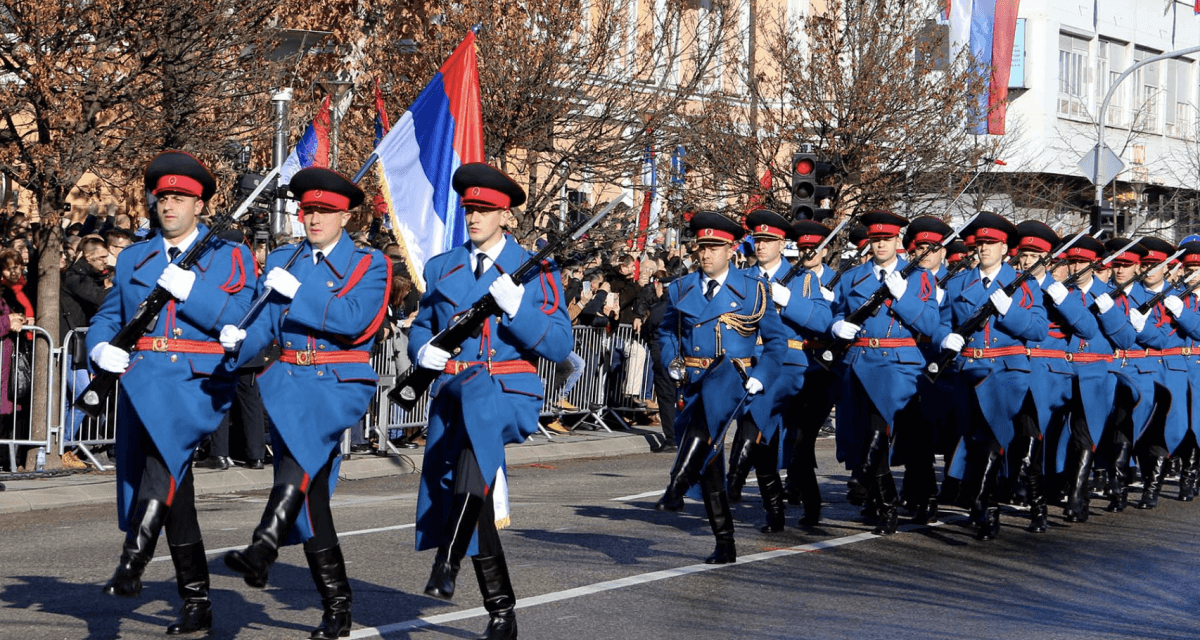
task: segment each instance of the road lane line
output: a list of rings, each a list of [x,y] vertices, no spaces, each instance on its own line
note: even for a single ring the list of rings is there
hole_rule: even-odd
[[[844,537],[739,557],[737,563],[720,565],[697,564],[650,572],[517,600],[516,609],[546,604],[703,572],[735,567],[751,563],[775,559],[833,548],[879,538],[871,533],[865,532]],[[453,612],[375,627],[362,628],[354,631],[350,634],[351,639],[384,637],[390,634],[435,626],[488,615],[483,606],[471,609]],[[901,532],[937,526],[942,523],[901,527]]]

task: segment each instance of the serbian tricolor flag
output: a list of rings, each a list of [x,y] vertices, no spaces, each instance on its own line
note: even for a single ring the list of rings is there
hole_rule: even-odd
[[[950,22],[950,39],[952,46],[968,46],[973,58],[980,68],[993,70],[989,78],[987,92],[981,96],[975,110],[976,116],[972,125],[975,133],[1001,135],[1005,133],[1008,82],[1010,76],[1019,0],[950,0],[948,11]]]
[[[481,105],[474,30],[472,30],[446,61],[411,106],[376,146],[378,171],[394,229],[402,243],[411,277],[421,291],[425,290],[423,267],[429,259],[466,241],[464,211],[451,185],[452,175],[462,164],[484,161]]]
[[[330,96],[327,95],[322,102],[321,106],[299,141],[284,161],[281,168],[279,183],[285,185],[289,184],[292,176],[300,170],[311,166],[322,167],[329,167],[330,139],[329,135],[330,127]]]

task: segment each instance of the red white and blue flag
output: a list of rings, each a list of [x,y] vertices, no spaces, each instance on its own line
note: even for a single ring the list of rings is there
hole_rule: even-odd
[[[411,106],[376,146],[378,172],[394,228],[402,242],[410,274],[419,289],[424,291],[423,268],[429,259],[466,241],[465,214],[451,185],[452,174],[463,164],[484,161],[482,114],[474,31],[470,31]]]
[[[950,41],[955,50],[968,47],[979,69],[992,69],[987,92],[981,95],[972,127],[975,133],[1001,135],[1005,133],[1008,82],[1010,76],[1019,0],[950,0],[948,10],[950,25]]]
[[[379,86],[378,78],[375,78],[375,113],[374,128],[375,132],[374,147],[378,147],[379,144],[389,131],[390,126],[382,93]],[[377,219],[382,219],[382,226],[386,229],[392,229],[391,218],[388,214],[388,208],[386,199],[382,193],[377,193],[374,198],[373,203],[374,214]]]
[[[300,170],[311,166],[322,167],[329,167],[330,140],[329,135],[331,118],[330,113],[330,97],[326,95],[317,113],[309,124],[301,138],[282,164],[279,181],[280,185],[287,185],[294,174]]]

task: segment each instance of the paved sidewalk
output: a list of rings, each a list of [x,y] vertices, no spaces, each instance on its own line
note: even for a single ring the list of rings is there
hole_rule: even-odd
[[[508,464],[513,466],[554,460],[607,457],[649,452],[651,446],[661,440],[661,433],[656,428],[646,429],[636,427],[629,431],[575,431],[569,434],[555,434],[551,442],[538,433],[522,444],[509,446],[506,451]],[[110,471],[81,473],[5,481],[6,490],[0,493],[0,514],[85,505],[116,503],[115,474]],[[265,490],[271,488],[273,469],[269,466],[261,471],[235,467],[222,471],[200,468],[194,470],[196,494],[200,495]],[[369,454],[353,454],[342,461],[340,474],[342,480],[357,480],[387,476],[419,473],[423,457],[420,449],[413,449],[411,454],[380,456]]]

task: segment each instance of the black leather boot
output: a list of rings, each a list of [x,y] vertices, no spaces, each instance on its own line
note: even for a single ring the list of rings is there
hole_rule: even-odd
[[[270,567],[278,557],[278,550],[290,531],[304,504],[306,494],[296,485],[275,485],[270,495],[260,523],[253,533],[251,544],[243,550],[228,551],[224,556],[224,563],[229,569],[242,575],[245,583],[252,587],[261,589],[267,585]]]
[[[1048,508],[1046,503],[1045,482],[1043,471],[1043,440],[1035,439],[1031,447],[1025,485],[1026,498],[1031,509],[1031,522],[1026,531],[1037,533],[1045,533],[1047,529]]]
[[[484,633],[478,640],[513,640],[519,637],[515,615],[515,598],[504,555],[501,553],[494,556],[479,556],[472,558],[483,599],[485,609],[489,614],[490,620]]]
[[[684,438],[674,463],[667,488],[663,496],[655,505],[655,509],[661,511],[681,511],[684,507],[684,496],[689,488],[699,480],[702,466],[711,449],[704,438],[689,435]]]
[[[734,526],[727,497],[719,475],[713,466],[709,468],[704,477],[703,495],[706,511],[716,542],[715,551],[705,560],[705,564],[724,564],[736,562],[736,550],[734,542]]]
[[[911,523],[920,525],[933,524],[939,522],[939,505],[937,495],[932,495],[924,501],[919,503]]]
[[[475,531],[484,502],[483,498],[470,494],[455,496],[456,502],[452,514],[458,514],[450,521],[446,535],[447,542],[439,548],[424,593],[428,595],[450,601],[454,594],[456,579],[460,569],[461,562],[467,551]]]
[[[213,618],[209,593],[210,580],[203,541],[177,546],[169,545],[171,555],[176,572],[177,590],[184,603],[181,612],[180,619],[167,627],[166,635],[180,635],[211,630]]]
[[[1182,457],[1183,459],[1179,482],[1180,486],[1179,501],[1189,502],[1195,499],[1197,488],[1197,481],[1200,474],[1200,448],[1193,444]]]
[[[893,476],[889,470],[877,476],[875,480],[877,507],[879,522],[873,531],[874,535],[888,536],[896,533],[898,520],[898,498]]]
[[[743,439],[740,427],[730,450],[726,483],[728,494],[728,498],[731,503],[740,503],[744,486],[753,463],[755,444],[752,440]]]
[[[887,433],[882,430],[872,430],[864,444],[864,451],[861,462],[852,472],[848,487],[847,499],[854,506],[864,506],[878,513],[878,506],[872,499],[873,484],[876,480],[877,469],[888,466],[886,458],[888,454],[888,440]]]
[[[107,595],[123,597],[135,597],[140,594],[142,587],[141,577],[152,556],[169,508],[165,503],[157,500],[148,500],[138,503],[135,519],[130,522],[129,527],[118,566],[113,576],[103,588],[102,592]]]
[[[1019,506],[1029,504],[1028,493],[1028,483],[1033,451],[1037,445],[1038,439],[1034,437],[1019,435],[1014,438],[1009,449],[1011,454],[1015,455],[1015,472],[1008,482],[1004,483],[1005,487],[1005,495],[997,495],[997,502],[1013,504]]]
[[[1086,522],[1089,514],[1091,468],[1094,454],[1090,447],[1086,447],[1076,453],[1073,462],[1073,466],[1067,469],[1069,481],[1068,496],[1068,507],[1064,511],[1064,519],[1068,522]]]
[[[1108,485],[1107,489],[1110,499],[1109,503],[1104,510],[1111,513],[1118,513],[1124,511],[1128,503],[1128,491],[1127,480],[1130,470],[1129,463],[1132,447],[1130,442],[1124,440],[1117,443],[1115,454],[1107,472]]]
[[[1139,462],[1143,480],[1143,491],[1142,496],[1136,507],[1142,510],[1156,508],[1166,472],[1167,460],[1165,456],[1146,455]]]
[[[975,536],[977,540],[985,541],[994,539],[999,533],[999,507],[992,504],[992,492],[997,480],[1001,459],[1001,455],[986,445],[977,445],[974,457],[978,460],[978,465],[974,467],[979,477],[979,486],[972,491],[973,495],[970,518],[975,530]]]
[[[322,599],[323,615],[321,624],[311,632],[310,640],[331,640],[341,637],[349,637],[352,624],[351,606],[352,602],[352,592],[346,573],[344,560],[339,544],[333,547],[315,552],[306,551],[306,556],[314,582]]]
[[[782,482],[778,473],[773,473],[769,475],[758,475],[759,486],[762,497],[764,510],[766,515],[766,523],[760,530],[764,533],[777,533],[783,531],[785,527],[785,509],[782,494]]]

